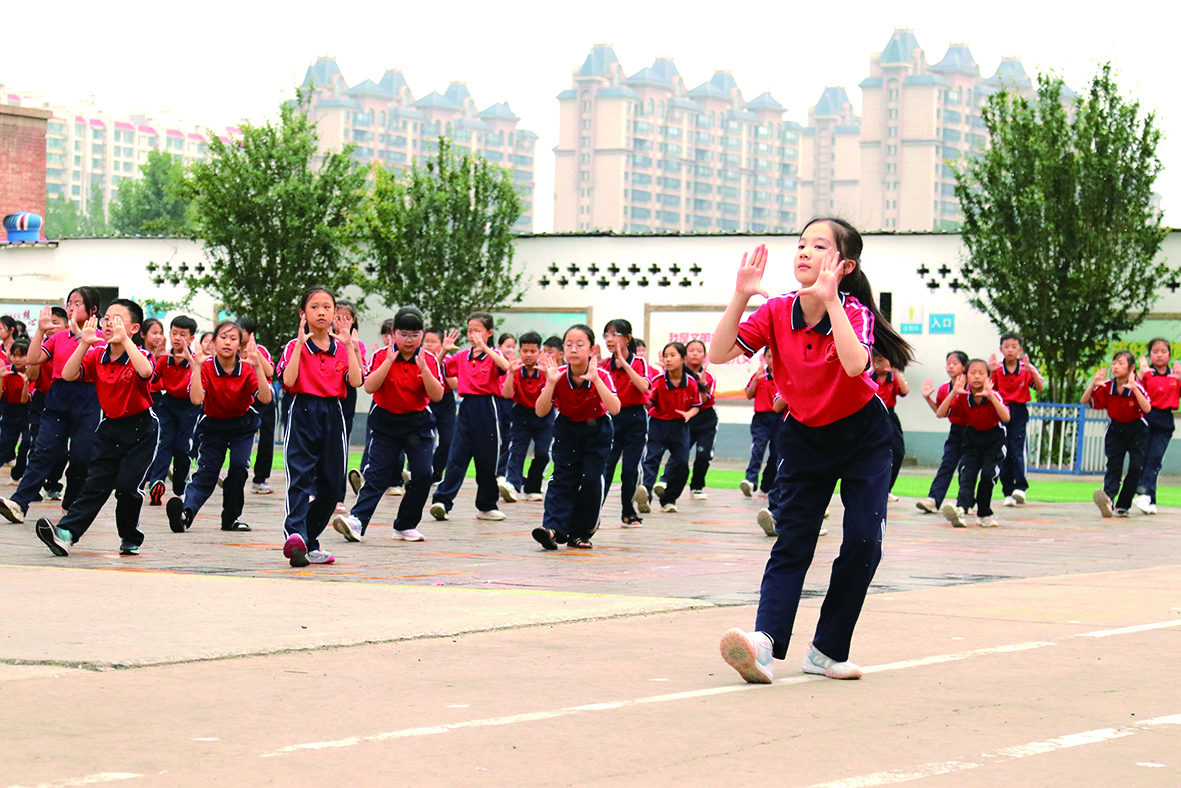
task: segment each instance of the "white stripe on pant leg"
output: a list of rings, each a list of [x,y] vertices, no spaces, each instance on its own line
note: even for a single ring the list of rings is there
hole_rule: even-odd
[[[147,412],[151,413],[152,418],[156,423],[157,435],[156,448],[153,452],[153,456],[146,469],[143,477],[137,487],[136,492],[142,502],[144,495],[143,488],[147,481],[149,476],[159,449],[159,432],[160,426],[158,417],[153,410],[149,409]]]
[[[291,481],[291,475],[289,469],[289,446],[291,438],[291,428],[298,395],[294,395],[288,409],[287,420],[284,431],[284,458],[285,485],[284,508],[284,532],[285,536],[293,535],[287,531],[287,520],[290,516],[291,510],[291,496],[293,491]]]

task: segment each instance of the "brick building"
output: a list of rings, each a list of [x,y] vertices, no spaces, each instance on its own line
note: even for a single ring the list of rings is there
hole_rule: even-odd
[[[44,217],[46,208],[46,135],[48,121],[52,113],[46,110],[0,105],[0,217],[20,211],[31,211]]]

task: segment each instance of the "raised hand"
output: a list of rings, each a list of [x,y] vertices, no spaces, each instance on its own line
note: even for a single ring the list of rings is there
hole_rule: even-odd
[[[50,331],[53,327],[53,316],[51,307],[47,306],[40,311],[38,322],[38,329],[43,333]]]
[[[297,338],[300,344],[304,344],[310,336],[306,319],[301,318],[298,331]]]
[[[2,380],[10,374],[16,374],[11,370],[9,365],[0,365],[0,380]]]
[[[414,357],[420,372],[420,376],[430,374],[430,369],[425,360],[427,354],[424,352],[417,352]],[[387,360],[393,357],[393,349],[387,354]]]
[[[1139,370],[1141,374],[1148,374],[1150,370],[1150,366],[1148,358],[1145,356],[1141,356],[1139,359]]]
[[[548,381],[555,383],[560,380],[563,374],[559,366],[551,357],[544,355],[539,360],[539,364],[546,376]]]
[[[116,344],[122,343],[128,339],[126,327],[121,317],[117,315],[109,317],[112,334],[112,342]]]
[[[1135,383],[1135,380],[1133,376],[1129,375],[1127,379],[1119,388],[1120,392],[1130,391],[1133,387]]]
[[[446,333],[442,340],[442,351],[445,353],[456,350],[458,346],[458,340],[461,333],[457,330],[454,329],[447,332]]]
[[[839,250],[833,249],[825,253],[821,261],[817,277],[813,284],[797,291],[797,296],[810,296],[818,298],[827,305],[835,301],[839,301],[838,287],[843,275],[843,262],[841,259]]]
[[[1105,368],[1100,368],[1094,377],[1093,382],[1094,385],[1097,386],[1103,383],[1107,378],[1108,370]]]
[[[252,339],[247,342],[245,349],[245,356],[247,361],[253,366],[258,365],[261,361],[261,355],[254,340]]]
[[[1172,368],[1172,375],[1175,377],[1181,377],[1181,360],[1174,362]]]
[[[509,359],[510,365],[509,374],[515,373],[523,367],[523,362],[519,359],[514,356],[513,358]]]
[[[762,285],[762,279],[765,272],[768,257],[768,253],[765,245],[761,244],[749,253],[744,253],[737,274],[735,292],[748,298],[755,295],[759,295],[769,299],[769,295]]]
[[[356,332],[342,331],[333,330],[328,333],[334,340],[342,345],[347,349],[355,346],[356,338]],[[334,322],[333,327],[335,329],[338,323]]]
[[[991,377],[986,377],[982,387],[981,394],[987,398],[991,397],[993,393],[993,388],[992,381]]]
[[[84,324],[77,333],[78,333],[81,342],[91,346],[98,341],[98,321],[97,317],[90,317]]]
[[[921,390],[923,397],[929,399],[935,391],[932,378],[928,378],[923,382]]]
[[[999,369],[1000,365],[997,354],[993,353],[989,355],[988,364],[990,373],[995,371]]]
[[[962,374],[957,376],[953,384],[952,394],[958,395],[966,393],[967,389],[967,381],[965,375]]]

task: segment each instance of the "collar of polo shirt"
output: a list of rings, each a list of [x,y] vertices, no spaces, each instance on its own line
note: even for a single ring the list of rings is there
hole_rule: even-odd
[[[797,294],[793,293],[793,297],[791,317],[791,329],[796,330],[807,328],[818,333],[829,335],[832,333],[832,327],[831,320],[827,313],[824,316],[815,326],[809,327],[806,324],[801,303]],[[846,304],[847,294],[840,291],[839,296],[842,307]]]
[[[691,376],[682,368],[682,375],[681,384],[674,386],[672,383],[667,370],[664,374],[666,388],[672,389],[686,387]]]
[[[575,382],[570,366],[566,364],[566,375],[568,383],[571,389],[584,388],[590,388],[592,383],[588,380],[580,382]]]
[[[102,363],[130,364],[129,354],[125,352],[117,359],[112,359],[112,345],[107,345],[104,349],[101,358]]]
[[[238,376],[242,374],[242,362],[240,359],[236,360],[234,371],[229,373],[225,371],[219,360],[215,358],[213,361],[216,376]]]
[[[410,358],[404,358],[400,349],[398,349],[395,344],[390,350],[394,353],[394,361],[396,362],[400,361],[406,363],[417,363],[417,358],[422,349],[421,345],[413,352]]]
[[[618,358],[616,355],[612,355],[609,363],[612,370],[623,368],[618,365]],[[626,364],[629,366],[634,363],[635,355],[634,353],[630,353],[626,360]]]
[[[322,349],[314,343],[313,339],[310,337],[305,341],[305,345],[311,353],[316,354],[326,352],[335,356],[337,347],[335,339],[331,336],[329,336],[329,345],[327,349]]]

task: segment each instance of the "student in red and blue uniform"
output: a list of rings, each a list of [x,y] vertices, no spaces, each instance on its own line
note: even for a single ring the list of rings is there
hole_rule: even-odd
[[[240,520],[244,505],[245,485],[249,475],[250,454],[259,424],[256,402],[266,404],[272,401],[273,392],[265,382],[266,368],[260,352],[252,342],[243,343],[244,333],[238,323],[223,320],[214,329],[214,356],[209,359],[193,355],[188,344],[181,344],[182,356],[197,373],[191,376],[190,399],[202,412],[195,428],[199,447],[196,471],[182,498],[174,497],[169,500],[166,509],[171,530],[180,534],[188,529],[217,484],[219,473],[229,453],[229,467],[223,483],[221,531],[251,531],[250,526]]]
[[[438,403],[432,402],[430,407],[435,417],[437,442],[432,463],[432,482],[437,483],[442,481],[445,473],[457,416],[457,405],[454,388],[445,382],[443,398]],[[435,356],[439,363],[441,370],[445,369],[447,359],[454,353],[459,336],[459,332],[455,330],[445,332],[438,328],[428,328],[424,334],[423,345],[425,350]]]
[[[950,413],[948,417],[950,424],[948,437],[945,442],[940,465],[930,486],[927,498],[916,502],[916,507],[921,511],[928,513],[939,512],[951,481],[958,468],[963,446],[962,433],[967,422],[955,413]],[[956,379],[965,373],[969,358],[965,352],[956,350],[949,352],[945,359],[945,367],[948,377],[948,381],[935,390],[932,379],[926,379],[922,387],[923,398],[933,412],[937,413],[939,404],[947,397]]]
[[[685,366],[686,346],[679,342],[670,342],[662,349],[664,374],[655,378],[649,391],[649,430],[643,465],[643,490],[660,503],[662,512],[672,513],[677,511],[676,502],[684,488],[689,476],[689,422],[699,411],[702,400],[702,387],[696,377]],[[667,474],[670,482],[657,482],[657,476],[665,451],[669,454]],[[646,503],[642,495],[637,497],[640,511],[647,512]]]
[[[483,311],[470,315],[467,325],[470,348],[448,358],[445,367],[446,377],[462,398],[457,418],[445,477],[434,493],[430,513],[437,520],[447,520],[470,463],[475,463],[477,490],[476,494],[477,520],[502,520],[505,516],[497,507],[499,492],[496,471],[501,439],[497,401],[501,398],[500,370],[509,370],[509,361],[488,345],[493,336],[493,317]]]
[[[878,395],[885,405],[894,430],[892,438],[892,461],[890,485],[892,490],[903,462],[905,454],[905,444],[903,428],[895,411],[898,398],[908,396],[909,386],[901,370],[894,369],[888,360],[879,354],[874,352],[873,357],[874,372],[873,376],[878,388]],[[899,499],[891,493],[888,502],[895,502]]]
[[[31,389],[29,429],[30,435],[30,457],[37,443],[42,415],[47,395],[53,384],[53,363],[48,362],[39,365],[27,364],[30,378],[33,382]],[[45,498],[51,500],[61,500],[63,487],[61,480],[65,472],[67,461],[66,456],[60,456],[43,484]],[[46,338],[54,333],[66,329],[69,323],[69,318],[64,308],[55,305],[52,309],[52,324],[45,334]],[[25,469],[19,476],[14,475],[13,479],[19,483]]]
[[[12,472],[13,478],[19,480],[26,464],[30,446],[29,419],[30,414],[31,382],[28,376],[27,361],[28,341],[21,339],[13,342],[8,351],[7,363],[0,365],[0,397],[5,407],[0,417],[0,465],[16,460]]]
[[[715,408],[716,380],[706,367],[707,357],[707,348],[702,340],[693,340],[686,344],[686,367],[699,381],[702,401],[698,412],[689,422],[689,448],[694,457],[689,485],[691,498],[701,500],[708,499],[704,490],[706,476],[713,457],[718,424],[717,412]],[[661,477],[665,484],[669,483],[669,472],[667,464]]]
[[[605,470],[606,487],[604,495],[608,495],[618,464],[622,462],[620,477],[622,509],[621,516],[623,528],[642,527],[642,519],[637,512],[636,504],[641,503],[644,509],[648,507],[648,491],[639,485],[641,464],[647,442],[649,423],[647,395],[653,378],[658,374],[639,351],[639,341],[634,338],[631,322],[624,319],[615,319],[608,322],[604,329],[603,338],[610,357],[600,365],[604,374],[610,377],[621,404],[619,413],[612,416],[613,440]]]
[[[189,385],[192,374],[191,354],[186,355],[185,350],[193,342],[198,326],[191,317],[180,315],[171,320],[169,333],[170,353],[156,356],[154,385],[159,389],[155,407],[160,427],[160,442],[150,474],[149,506],[160,506],[165,493],[165,479],[171,463],[173,471],[173,493],[183,497],[190,468],[190,454],[194,431],[201,408],[190,400]]]
[[[324,287],[314,286],[304,292],[300,306],[299,335],[286,345],[276,370],[293,399],[287,414],[284,460],[287,478],[284,556],[296,567],[334,563],[334,556],[320,549],[319,538],[329,521],[346,480],[347,440],[342,403],[349,387],[356,388],[363,384],[362,367],[355,333],[345,334],[335,330],[335,296]]]
[[[416,307],[406,305],[395,314],[388,345],[376,350],[364,386],[374,399],[367,419],[366,460],[361,472],[364,481],[350,515],[334,514],[332,526],[349,541],[358,541],[363,536],[382,497],[395,480],[401,482],[401,465],[403,456],[408,463],[411,475],[393,524],[396,538],[413,542],[425,541],[418,528],[431,486],[431,465],[434,447],[434,417],[428,405],[443,398],[443,374],[436,357],[421,347],[424,328],[423,315]]]
[[[344,299],[338,299],[334,322],[336,331],[343,335],[356,336],[359,330],[359,322],[354,304]],[[346,465],[355,416],[357,399],[357,388],[348,387],[342,405],[345,422],[346,446]],[[363,376],[368,364],[365,344],[359,338],[355,340]],[[346,492],[346,483],[342,481],[335,510],[336,514],[347,514],[347,509],[344,504]]]
[[[257,399],[254,408],[259,416],[258,442],[254,460],[253,475],[250,491],[253,494],[274,494],[268,482],[273,466],[277,404],[273,386],[274,382],[275,368],[271,354],[266,347],[257,344],[256,337],[258,326],[256,319],[250,315],[240,317],[238,322],[242,332],[242,349],[254,345],[261,359],[266,379],[259,379],[260,387],[265,386],[272,389],[272,398],[264,403],[261,398]]]
[[[740,488],[746,498],[752,497],[757,489],[761,497],[767,497],[773,488],[779,462],[777,435],[784,418],[782,409],[776,409],[774,404],[777,392],[774,376],[774,359],[770,346],[763,351],[761,364],[746,384],[745,393],[747,399],[753,400],[754,410],[750,424],[751,442],[751,453],[744,479],[740,483]],[[760,485],[759,472],[762,466],[762,480]],[[766,454],[766,462],[762,464]]]
[[[1083,394],[1080,402],[1099,410],[1107,410],[1110,420],[1104,442],[1107,465],[1102,488],[1095,491],[1093,498],[1103,517],[1126,517],[1142,473],[1148,442],[1149,431],[1145,415],[1151,412],[1152,406],[1144,387],[1135,379],[1133,368],[1136,359],[1129,351],[1121,350],[1114,354],[1109,377],[1106,369],[1100,369]],[[1127,457],[1127,472],[1121,488],[1120,477]]]
[[[85,484],[100,416],[100,408],[93,381],[79,378],[63,380],[62,371],[78,345],[82,325],[98,313],[100,296],[94,287],[77,287],[68,294],[66,307],[70,328],[54,332],[54,315],[50,307],[43,308],[36,329],[30,341],[28,364],[51,365],[54,384],[46,396],[37,439],[28,465],[17,489],[10,499],[0,498],[0,515],[15,523],[22,523],[31,501],[40,500],[40,490],[61,465],[64,457],[68,462],[62,508],[69,510]]]
[[[959,490],[955,504],[946,501],[939,510],[954,527],[966,527],[966,512],[976,507],[979,527],[997,527],[991,504],[992,493],[1006,449],[1006,423],[1011,415],[999,393],[993,389],[988,362],[978,359],[969,361],[965,375],[958,377],[948,394],[940,403],[936,413],[939,418],[954,416],[965,424],[962,434],[962,446],[959,470]]]
[[[1181,403],[1181,362],[1175,362],[1170,371],[1171,344],[1163,338],[1154,338],[1148,342],[1149,357],[1141,359],[1140,382],[1147,392],[1152,408],[1146,417],[1149,433],[1144,467],[1132,505],[1146,514],[1156,514],[1156,487],[1164,456],[1174,432],[1174,413]]]
[[[510,416],[509,451],[506,485],[500,489],[505,502],[514,502],[523,497],[530,501],[543,500],[541,490],[553,437],[553,429],[556,413],[552,412],[543,418],[536,415],[537,398],[545,384],[546,378],[538,364],[541,353],[542,337],[536,332],[530,331],[519,336],[518,358],[512,360],[510,372],[504,376],[502,395],[513,404]],[[525,457],[531,443],[534,453],[527,477],[524,472]]]
[[[142,309],[135,301],[115,298],[107,307],[102,323],[103,344],[98,343],[98,318],[87,319],[78,338],[78,344],[63,367],[61,382],[82,379],[93,383],[104,416],[94,436],[94,456],[83,488],[65,515],[56,525],[46,518],[37,520],[36,534],[55,556],[67,556],[70,548],[83,536],[113,492],[116,498],[115,522],[120,539],[120,555],[137,556],[145,537],[139,528],[145,481],[154,457],[158,439],[158,421],[152,409],[150,386],[154,371],[153,364],[135,342],[143,319]]]
[[[503,495],[507,487],[507,477],[511,423],[511,415],[514,405],[511,398],[501,396],[497,401],[497,405],[501,443],[498,456],[496,472],[498,481],[498,488]],[[511,363],[517,359],[517,339],[512,333],[501,333],[497,340],[497,351]],[[511,368],[507,370],[503,369],[500,372],[503,387],[503,380],[511,373]]]
[[[1025,450],[1028,418],[1028,404],[1031,398],[1031,389],[1041,393],[1045,388],[1044,379],[1023,351],[1021,338],[1017,333],[1007,332],[1001,335],[1000,349],[1003,358],[998,364],[995,353],[990,358],[989,366],[992,371],[992,386],[1000,395],[1010,413],[1010,419],[1006,427],[1006,454],[1000,468],[1000,480],[1004,497],[1003,506],[1015,506],[1024,504],[1029,485],[1025,474],[1026,462]]]
[[[806,574],[813,557],[824,514],[838,480],[844,505],[843,539],[811,646],[807,649],[802,670],[836,679],[859,679],[861,668],[848,661],[851,638],[868,588],[880,559],[889,490],[891,426],[871,376],[871,346],[886,356],[896,368],[914,359],[911,348],[880,314],[861,264],[862,237],[842,219],[824,218],[812,220],[801,233],[793,266],[800,290],[770,299],[762,285],[768,253],[761,245],[739,267],[735,292],[714,333],[708,358],[719,365],[743,353],[749,356],[768,346],[773,352],[776,388],[788,404],[788,416],[777,435],[781,465],[776,480],[777,538],[763,576],[755,632],[732,629],[721,638],[721,656],[750,683],[772,682],[772,658],[785,658]],[[755,294],[769,299],[746,320],[741,321],[749,300]]]
[[[543,357],[540,363],[546,375],[546,383],[538,397],[535,412],[540,417],[546,416],[554,406],[560,411],[555,421],[552,454],[554,467],[546,493],[542,526],[533,529],[532,536],[545,550],[554,550],[562,543],[573,549],[592,549],[591,539],[597,530],[605,497],[604,467],[612,444],[613,424],[609,416],[619,413],[620,401],[614,390],[611,377],[602,373],[593,328],[579,324],[567,329],[563,339],[564,365],[558,365],[550,357]]]

